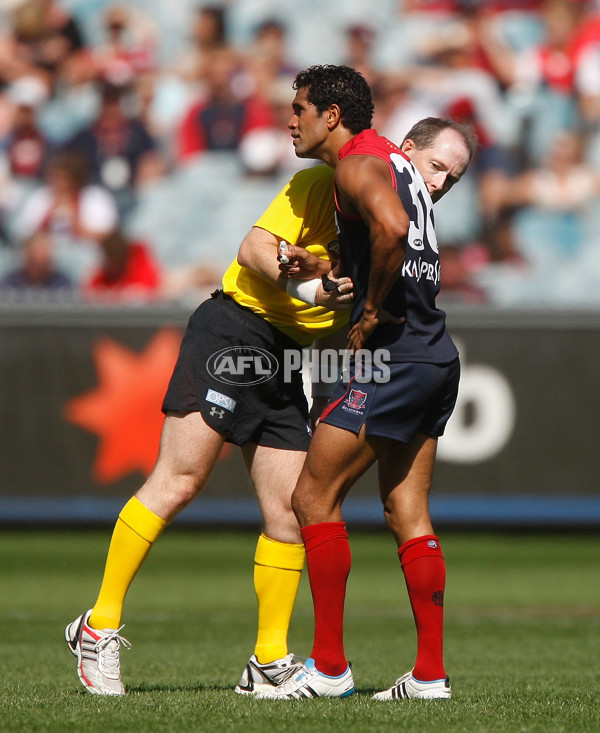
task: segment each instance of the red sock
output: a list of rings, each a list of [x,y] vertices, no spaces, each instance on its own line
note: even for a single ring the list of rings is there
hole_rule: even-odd
[[[351,564],[351,557],[347,531],[344,522],[325,522],[302,528],[302,534],[306,551],[306,560],[314,607],[315,621],[314,645],[311,655],[318,670],[328,675],[337,676],[344,673],[348,665],[345,655],[343,640],[343,622],[346,584]]]
[[[417,657],[413,673],[415,678],[423,682],[446,678],[443,661],[443,609],[446,572],[444,559],[437,536],[427,535],[406,541],[398,551],[414,616],[417,632]]]

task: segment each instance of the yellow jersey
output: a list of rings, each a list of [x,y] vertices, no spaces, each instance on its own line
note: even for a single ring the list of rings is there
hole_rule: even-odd
[[[319,165],[297,172],[254,225],[270,232],[278,238],[298,247],[303,247],[319,258],[330,259],[332,253],[337,253],[337,236],[334,219],[333,179],[334,170],[325,165]],[[312,306],[293,298],[248,268],[240,266],[236,258],[228,268],[222,279],[223,291],[238,303],[264,318],[273,326],[303,346],[307,346],[315,340],[335,332],[349,320],[349,310],[331,311],[319,306]]]

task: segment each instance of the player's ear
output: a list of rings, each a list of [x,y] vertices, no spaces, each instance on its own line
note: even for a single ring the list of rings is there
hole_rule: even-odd
[[[403,152],[408,153],[416,147],[414,141],[410,139],[406,139],[402,144],[401,149]]]
[[[325,114],[325,118],[329,129],[334,129],[341,121],[341,110],[337,104],[330,105]]]

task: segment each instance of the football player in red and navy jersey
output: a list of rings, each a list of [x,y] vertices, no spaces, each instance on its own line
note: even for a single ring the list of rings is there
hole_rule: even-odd
[[[348,347],[354,354],[347,377],[335,389],[318,425],[292,499],[302,530],[315,613],[314,649],[302,670],[268,697],[298,698],[323,696],[344,697],[354,692],[353,677],[344,652],[343,621],[346,582],[350,567],[350,550],[341,505],[352,484],[377,461],[380,493],[386,521],[395,538],[416,624],[418,641],[417,658],[412,670],[374,698],[450,698],[451,692],[443,660],[443,604],[446,564],[431,523],[428,502],[437,442],[455,405],[460,370],[457,351],[445,328],[445,314],[435,306],[440,286],[440,269],[432,206],[463,176],[478,143],[471,129],[448,119],[428,118],[414,125],[399,148],[371,129],[372,104],[369,87],[358,72],[345,66],[312,66],[296,76],[292,118],[289,124],[297,156],[320,159],[335,168],[336,215],[343,271],[353,279],[354,293]],[[377,353],[386,355],[385,370],[375,366]],[[303,261],[310,257],[291,248],[291,256]]]

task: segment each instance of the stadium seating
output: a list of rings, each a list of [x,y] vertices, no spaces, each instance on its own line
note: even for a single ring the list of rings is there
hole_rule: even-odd
[[[139,201],[124,223],[127,231],[150,242],[160,262],[171,267],[208,263],[223,269],[235,255],[241,239],[288,176],[248,176],[238,156],[231,154],[206,154],[183,165],[174,165],[168,175],[140,190]],[[320,0],[304,0],[301,11],[291,17],[289,8],[278,0],[235,0],[227,3],[229,39],[239,49],[249,45],[258,24],[270,16],[282,20],[289,34],[289,60],[300,68],[315,63],[344,62],[344,32],[351,23],[369,23],[378,33],[372,61],[379,70],[397,69],[416,60],[419,42],[425,34],[447,22],[445,16],[432,13],[402,13],[399,0],[337,0],[325,3]],[[514,218],[514,238],[529,267],[520,269],[510,265],[492,265],[478,274],[478,281],[488,290],[492,304],[535,305],[559,298],[565,304],[588,304],[590,295],[577,279],[594,284],[600,277],[599,215],[592,208],[579,216],[527,209]],[[491,125],[495,125],[503,144],[513,145],[520,134],[530,163],[541,164],[559,130],[576,128],[576,108],[573,98],[543,89],[525,91],[513,90],[502,96],[502,106],[487,104]],[[440,243],[475,242],[481,229],[476,176],[468,174],[451,195],[436,205],[436,225]],[[194,0],[166,3],[156,0],[129,0],[129,4],[144,12],[156,25],[159,41],[158,58],[164,70],[183,53],[188,42],[190,18],[199,4]],[[59,90],[41,112],[40,125],[51,142],[59,144],[94,117],[97,100],[85,85]],[[500,29],[513,49],[523,50],[541,41],[544,31],[540,17],[532,13],[510,12],[503,14]],[[109,0],[62,0],[82,25],[88,45],[93,46],[103,40],[102,18]],[[172,127],[183,107],[186,90],[163,74],[157,96],[157,114]],[[76,274],[87,269],[89,263],[64,251],[59,254],[69,271]],[[586,159],[597,168],[600,164],[600,134],[591,137]],[[15,259],[8,247],[0,247],[0,275]],[[14,212],[4,210],[5,228],[9,230]]]

